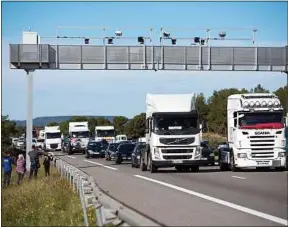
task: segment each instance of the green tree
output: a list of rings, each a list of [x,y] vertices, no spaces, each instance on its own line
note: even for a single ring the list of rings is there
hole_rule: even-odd
[[[137,115],[126,124],[124,130],[125,134],[129,137],[136,138],[143,137],[145,134],[145,128],[146,114],[144,113],[140,113],[142,114]]]
[[[64,121],[60,123],[60,129],[61,133],[63,133],[66,137],[69,133],[69,130],[68,132],[69,128],[69,121]]]
[[[1,144],[2,146],[6,146],[11,145],[11,142],[10,137],[12,137],[16,135],[17,134],[16,123],[13,121],[9,120],[9,115],[1,115]]]
[[[261,86],[263,85],[258,84],[255,88],[251,89],[250,88],[250,93],[269,93],[269,90],[266,89]]]
[[[59,123],[55,122],[51,122],[46,125],[48,126],[59,126]]]
[[[124,127],[127,122],[128,122],[128,118],[127,118],[123,116],[117,116],[113,118],[113,124],[116,130],[116,133],[119,134],[123,134],[124,132]]]
[[[207,119],[209,112],[209,107],[206,101],[206,99],[203,94],[204,93],[201,93],[197,96],[196,101],[196,107],[198,111],[200,117],[200,121],[204,120],[208,120]]]
[[[287,86],[283,87],[282,87],[275,91],[274,94],[277,95],[280,100],[282,105],[283,105],[284,108],[286,113],[287,113],[288,109],[287,103],[288,97],[287,90]]]
[[[71,122],[79,122],[88,121],[87,117],[85,116],[74,116],[71,118]]]
[[[227,118],[226,114],[227,110],[227,102],[228,96],[232,95],[233,94],[245,93],[249,92],[245,89],[239,90],[235,88],[231,88],[229,89],[223,89],[219,91],[214,91],[213,95],[208,99],[208,103],[209,107],[210,110],[207,118],[208,120],[208,128],[213,132],[218,133],[224,135],[226,135],[227,127]]]

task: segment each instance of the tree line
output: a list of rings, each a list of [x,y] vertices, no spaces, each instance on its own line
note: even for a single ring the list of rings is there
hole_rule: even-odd
[[[226,115],[227,101],[228,96],[239,93],[269,93],[269,90],[265,89],[260,84],[250,90],[244,89],[235,89],[237,88],[222,89],[218,91],[214,91],[212,95],[207,99],[201,92],[197,97],[196,104],[200,116],[200,120],[207,120],[207,132],[217,133],[225,136],[227,132],[227,119]],[[131,138],[138,138],[144,136],[145,132],[145,123],[146,113],[141,113],[130,119],[124,116],[117,116],[111,121],[103,117],[93,118],[94,117],[76,116],[72,117],[71,121],[64,121],[59,124],[55,122],[48,124],[48,126],[52,126],[59,125],[64,135],[68,135],[69,122],[84,121],[88,121],[90,131],[92,135],[94,134],[95,126],[99,125],[103,126],[110,125],[114,126],[117,134],[125,134]],[[8,140],[10,136],[20,135],[24,132],[25,128],[16,126],[15,122],[9,120],[9,116],[2,116],[2,133],[1,135],[2,143]],[[282,87],[273,92],[278,96],[287,114],[288,107],[286,101],[288,98],[286,87]]]

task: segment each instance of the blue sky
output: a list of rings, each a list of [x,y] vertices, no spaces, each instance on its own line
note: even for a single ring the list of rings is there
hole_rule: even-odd
[[[258,45],[280,46],[287,45],[287,2],[173,2],[87,2],[2,2],[2,112],[9,115],[12,119],[26,119],[25,72],[9,69],[8,43],[22,43],[22,31],[27,30],[37,31],[41,37],[56,36],[56,26],[86,26],[109,27],[108,33],[120,28],[126,36],[147,35],[150,27],[168,27],[179,37],[193,37],[198,35],[204,35],[204,30],[197,30],[192,28],[255,28],[259,29],[257,36]],[[285,75],[280,73],[248,72],[175,72],[165,71],[161,72],[121,71],[36,71],[34,78],[34,117],[62,115],[123,115],[130,117],[145,111],[145,103],[146,93],[181,93],[202,92],[207,97],[212,94],[214,90],[233,87],[240,88],[251,88],[260,83],[270,90],[275,90],[286,83]],[[63,29],[58,33],[62,35],[81,36],[89,35],[97,36],[101,30],[71,30]],[[251,36],[249,32],[234,31],[227,34],[234,38]],[[242,41],[232,41],[224,45],[248,45]],[[55,43],[55,40],[42,38],[41,43]],[[68,41],[57,41],[60,45]],[[174,29],[177,27],[186,27],[186,29]]]

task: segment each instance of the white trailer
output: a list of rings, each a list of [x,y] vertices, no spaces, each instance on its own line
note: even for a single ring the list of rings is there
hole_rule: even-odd
[[[284,170],[286,161],[285,148],[286,141],[285,136],[285,129],[284,110],[277,96],[273,94],[266,93],[250,94],[236,94],[228,97],[227,110],[228,141],[229,151],[220,154],[219,162],[221,170],[231,169],[233,171],[243,168],[247,168],[254,167],[258,168],[265,167],[275,168],[280,170]]]
[[[115,136],[116,132],[114,126],[96,126],[95,129],[95,141],[100,141],[105,139],[106,141],[111,142],[115,141]]]
[[[69,122],[69,128],[70,142],[68,150],[68,154],[71,154],[75,152],[81,152],[84,154],[87,147],[88,143],[90,139],[90,134],[88,124],[88,122]]]
[[[207,163],[207,160],[201,159],[200,134],[202,130],[200,127],[198,113],[195,106],[196,100],[196,96],[193,94],[163,94],[159,95],[151,94],[147,94],[146,101],[146,140],[147,148],[141,153],[140,162],[140,167],[142,171],[148,170],[152,173],[157,171],[158,168],[163,167],[175,167],[178,171],[185,170],[198,171],[200,165]],[[202,121],[203,128],[206,128],[206,122]]]
[[[60,128],[59,126],[45,126],[44,132],[44,149],[46,150],[50,150],[61,151],[62,147],[61,133]]]

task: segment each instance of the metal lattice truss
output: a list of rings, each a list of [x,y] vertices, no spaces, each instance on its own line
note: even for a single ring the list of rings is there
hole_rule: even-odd
[[[39,69],[50,69],[65,70],[69,69],[78,70],[190,70],[233,71],[287,71],[288,67],[288,47],[218,47],[196,46],[115,46],[72,45],[26,44],[10,44],[10,68],[30,70]]]

